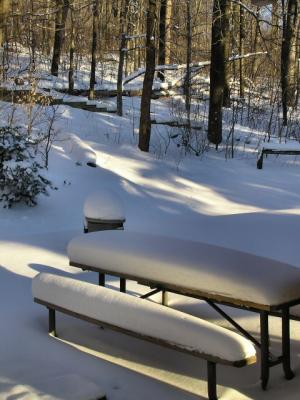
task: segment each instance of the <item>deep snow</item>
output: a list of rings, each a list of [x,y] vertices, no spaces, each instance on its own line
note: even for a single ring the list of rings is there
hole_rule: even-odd
[[[141,153],[136,147],[139,100],[126,98],[126,115],[121,118],[111,114],[92,113],[60,105],[61,115],[55,126],[59,133],[50,156],[49,176],[59,190],[51,192],[49,197],[40,197],[38,206],[34,208],[18,206],[10,210],[0,209],[0,298],[0,399],[31,399],[76,398],[66,394],[75,378],[84,392],[80,398],[87,399],[87,392],[99,385],[107,394],[108,399],[138,400],[142,399],[187,400],[206,398],[206,363],[191,357],[84,323],[65,316],[58,317],[59,340],[47,335],[47,314],[45,309],[33,303],[30,287],[32,278],[39,272],[71,273],[75,278],[95,282],[97,278],[93,273],[81,272],[68,266],[66,247],[70,239],[83,231],[83,203],[88,194],[103,188],[112,188],[123,201],[126,217],[125,229],[130,230],[164,234],[211,243],[268,257],[300,267],[298,247],[300,212],[299,162],[293,157],[268,157],[262,170],[256,170],[256,144],[238,152],[235,159],[225,161],[224,152],[211,149],[200,158],[189,155],[184,157],[175,145],[170,145],[165,156],[165,127],[154,126],[152,154]],[[291,381],[284,381],[280,365],[272,369],[269,390],[262,393],[259,383],[259,364],[241,369],[218,368],[219,398],[228,400],[245,399],[298,399],[300,387],[300,366],[299,323],[292,322],[292,362],[296,377]],[[226,323],[203,303],[171,295],[170,305],[228,327]],[[79,148],[82,141],[84,152],[87,147],[96,153],[97,169],[78,164],[70,151],[66,147],[64,134],[70,132],[78,137]],[[259,327],[258,316],[238,310],[229,310],[250,332],[257,336]],[[271,318],[272,352],[280,352],[279,337],[281,329],[279,320]],[[164,100],[153,102],[153,112],[163,117],[170,114]],[[131,282],[129,288],[132,293],[140,293],[144,288]],[[118,281],[111,277],[109,287],[117,287]],[[61,388],[60,397],[53,394],[57,387]]]

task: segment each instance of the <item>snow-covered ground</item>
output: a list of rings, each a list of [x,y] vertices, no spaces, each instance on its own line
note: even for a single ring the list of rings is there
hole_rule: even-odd
[[[10,210],[0,208],[0,399],[84,399],[95,398],[94,393],[106,392],[108,400],[134,400],[147,399],[179,400],[206,399],[206,363],[197,359],[64,316],[58,315],[58,338],[47,336],[47,311],[32,301],[31,280],[39,272],[44,271],[70,275],[81,280],[96,282],[96,275],[69,267],[65,247],[70,239],[83,231],[83,202],[90,193],[105,188],[114,190],[123,201],[126,217],[125,230],[156,233],[196,240],[241,250],[289,263],[300,268],[299,247],[300,206],[299,163],[295,156],[268,157],[262,171],[256,168],[258,136],[250,137],[253,143],[248,145],[241,144],[234,159],[225,159],[223,151],[217,152],[211,149],[201,157],[190,155],[184,156],[173,141],[169,143],[167,133],[176,129],[158,125],[153,127],[152,154],[145,154],[136,149],[137,137],[139,98],[126,98],[125,103],[125,116],[121,118],[111,114],[92,113],[64,106],[59,107],[60,116],[56,123],[57,137],[50,155],[48,176],[58,188],[47,197],[40,197],[38,206],[34,208],[18,206]],[[218,367],[218,389],[220,398],[225,400],[248,399],[298,399],[300,388],[300,356],[299,323],[292,322],[292,363],[296,376],[292,381],[284,381],[281,366],[272,368],[269,389],[266,393],[260,389],[259,364],[240,369]],[[227,323],[201,302],[171,295],[170,305],[228,327]],[[229,311],[252,334],[259,335],[259,320],[257,315],[238,310]],[[277,318],[271,318],[272,353],[280,353],[279,339],[281,327]],[[167,100],[153,101],[152,111],[162,118],[168,117]],[[98,168],[85,166],[85,154],[96,156]],[[144,288],[131,281],[128,289],[133,293],[144,292]],[[110,277],[108,286],[117,287],[119,281]],[[249,132],[240,128],[240,137],[249,137]],[[1,104],[2,115],[8,112]]]

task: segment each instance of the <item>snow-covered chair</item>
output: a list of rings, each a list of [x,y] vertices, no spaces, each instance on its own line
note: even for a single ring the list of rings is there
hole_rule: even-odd
[[[155,303],[120,292],[70,278],[46,273],[41,273],[33,279],[32,288],[34,301],[49,308],[49,332],[56,336],[55,310],[96,324],[110,328],[141,339],[201,358],[207,361],[208,371],[208,394],[210,400],[217,400],[216,387],[216,363],[239,367],[254,363],[256,359],[256,351],[251,342],[238,334],[195,317]]]
[[[282,363],[286,379],[290,379],[294,376],[290,366],[290,319],[294,317],[294,306],[300,304],[300,270],[290,265],[273,260],[247,253],[199,242],[158,235],[126,231],[113,231],[109,232],[95,232],[88,235],[82,235],[72,239],[68,246],[68,253],[70,265],[80,268],[136,281],[151,288],[155,288],[159,291],[172,292],[196,298],[203,299],[232,324],[237,329],[259,346],[261,350],[261,365],[262,387],[266,388],[269,377],[269,370],[272,366]],[[216,304],[223,304],[256,312],[260,314],[261,344],[248,333],[222,309]],[[276,315],[282,319],[282,355],[278,358],[270,356],[269,345],[270,339],[268,321],[270,315]]]

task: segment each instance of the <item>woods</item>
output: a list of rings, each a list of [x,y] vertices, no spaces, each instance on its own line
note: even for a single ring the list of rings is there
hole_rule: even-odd
[[[28,49],[30,56],[30,67],[32,71],[43,57],[51,57],[51,74],[58,78],[68,73],[68,93],[75,93],[76,79],[80,70],[87,61],[90,65],[89,99],[98,99],[97,86],[109,67],[114,75],[117,98],[116,105],[118,115],[123,116],[122,100],[128,84],[140,76],[143,80],[139,146],[144,151],[149,151],[151,126],[150,109],[152,86],[156,80],[176,90],[176,95],[182,94],[185,99],[185,118],[189,121],[194,118],[193,113],[205,91],[203,87],[203,79],[209,78],[209,92],[207,109],[207,140],[217,147],[224,141],[223,120],[223,106],[230,110],[238,103],[241,108],[247,104],[249,117],[253,109],[266,95],[269,99],[269,105],[273,110],[269,130],[280,132],[290,126],[289,121],[298,109],[299,91],[299,42],[299,0],[287,0],[272,3],[256,0],[242,2],[235,0],[185,0],[138,1],[134,0],[104,1],[93,0],[81,2],[77,0],[1,0],[0,38],[3,45],[1,65],[1,74],[3,84],[8,78],[10,67],[10,54],[20,45]],[[281,103],[275,114],[272,102],[279,98]],[[175,80],[173,70],[180,71]],[[192,129],[188,128],[188,135],[193,135]]]

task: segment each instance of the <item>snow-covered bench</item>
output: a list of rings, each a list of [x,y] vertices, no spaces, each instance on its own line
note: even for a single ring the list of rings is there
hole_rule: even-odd
[[[59,311],[84,320],[103,326],[164,346],[207,360],[208,372],[208,389],[209,399],[213,400],[217,398],[216,391],[216,363],[240,367],[256,362],[255,348],[250,341],[235,333],[200,319],[173,309],[142,299],[99,286],[69,278],[46,273],[41,273],[33,279],[32,288],[34,301],[45,306],[49,309],[49,332],[56,336],[55,311]]]
[[[68,246],[68,253],[70,265],[80,268],[136,281],[153,289],[177,293],[205,300],[248,338],[252,340],[261,350],[261,364],[262,388],[266,388],[269,376],[269,368],[282,362],[286,378],[290,379],[294,376],[290,366],[290,308],[295,305],[300,304],[300,270],[290,265],[250,254],[207,244],[163,236],[125,231],[107,231],[82,235],[72,239]],[[261,338],[260,343],[233,320],[217,303],[245,309],[260,313]],[[270,357],[268,320],[270,315],[278,315],[282,320],[282,356],[276,358]],[[299,318],[300,313],[292,314],[292,318]]]
[[[257,163],[257,168],[262,170],[263,166],[263,156],[265,155],[272,154],[281,155],[279,154],[288,155],[300,155],[300,143],[271,143],[267,142],[269,143],[263,143],[260,148],[259,151],[259,157]]]

